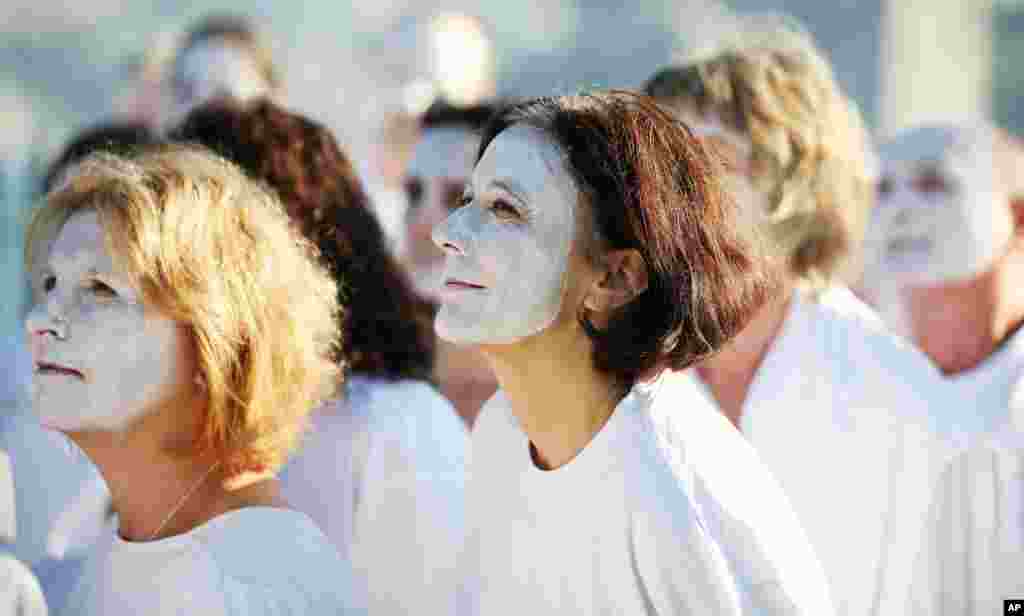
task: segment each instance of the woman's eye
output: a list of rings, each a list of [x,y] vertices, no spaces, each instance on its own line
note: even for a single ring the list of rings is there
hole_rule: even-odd
[[[42,283],[42,287],[45,293],[51,292],[56,286],[56,276],[50,275],[43,278]]]
[[[471,204],[473,200],[473,196],[468,194],[464,194],[458,199],[457,206],[459,208],[467,206]]]
[[[88,288],[96,294],[103,297],[117,297],[117,292],[112,287],[98,280],[94,280],[89,283]]]
[[[519,211],[514,207],[505,201],[501,200],[495,200],[490,209],[500,216],[507,218],[519,218],[520,216]]]

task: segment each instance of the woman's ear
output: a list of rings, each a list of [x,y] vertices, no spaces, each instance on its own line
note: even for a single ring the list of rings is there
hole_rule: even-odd
[[[590,313],[607,314],[627,304],[645,291],[649,285],[647,265],[642,255],[635,249],[611,250],[602,257],[603,272],[593,282],[584,299],[584,306]]]
[[[1014,224],[1014,232],[1019,236],[1024,234],[1024,195],[1016,195],[1010,199],[1010,210]]]

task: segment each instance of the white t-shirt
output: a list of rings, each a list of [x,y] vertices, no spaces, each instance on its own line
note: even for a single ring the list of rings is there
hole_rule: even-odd
[[[1024,423],[1015,430],[979,443],[950,464],[940,482],[926,523],[924,546],[919,557],[912,594],[906,613],[927,616],[984,616],[1003,613],[1003,599],[1024,599]]]
[[[796,511],[827,574],[838,613],[845,616],[878,615],[903,616],[915,557],[919,548],[920,523],[927,511],[930,489],[955,447],[946,437],[957,414],[968,412],[926,357],[885,330],[879,318],[844,288],[831,288],[814,301],[795,291],[786,321],[755,374],[742,409],[740,429],[779,480]],[[694,371],[686,373],[695,390],[692,395],[718,406]]]
[[[979,419],[977,430],[985,434],[965,453],[955,459],[946,470],[935,492],[924,535],[922,552],[918,560],[909,612],[929,616],[979,616],[1002,613],[1004,599],[1024,599],[1024,333],[1018,332],[1001,348],[975,369],[950,379],[973,403],[965,411]]]
[[[116,616],[121,614],[231,616],[261,616],[362,614],[362,600],[354,594],[350,568],[307,515],[291,510],[267,507],[249,507],[225,513],[184,534],[149,542],[127,542],[114,532],[91,557],[83,575],[68,601],[65,613],[80,616]]]
[[[970,436],[983,438],[1007,429],[1014,397],[1020,396],[1017,405],[1024,406],[1024,343],[1024,327],[1015,333],[991,355],[973,369],[950,377],[948,381],[959,390],[962,397],[971,401],[970,407],[962,411],[965,428]]]
[[[467,491],[470,524],[463,570],[465,611],[470,614],[587,614],[622,615],[833,614],[824,575],[784,494],[751,447],[715,409],[679,398],[679,376],[666,373],[652,382],[635,386],[588,445],[570,463],[552,471],[539,470],[531,459],[529,439],[521,429],[502,390],[484,406],[472,434],[472,464]]]
[[[344,556],[352,560],[356,583],[365,585],[372,614],[452,614],[455,595],[455,563],[464,541],[464,476],[468,434],[451,405],[429,384],[416,381],[388,381],[355,376],[348,380],[347,396],[318,411],[312,418],[312,428],[305,442],[280,475],[283,493],[289,504],[311,516]]]
[[[46,602],[38,583],[34,576],[28,568],[12,556],[0,552],[0,613],[4,616],[46,616],[48,611]]]

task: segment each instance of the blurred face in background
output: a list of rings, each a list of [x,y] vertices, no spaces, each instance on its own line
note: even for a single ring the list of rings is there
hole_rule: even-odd
[[[162,127],[165,131],[174,128],[194,108],[212,99],[228,97],[243,102],[270,94],[272,89],[260,67],[258,60],[240,44],[222,39],[210,39],[198,43],[184,50],[174,65],[174,72],[171,78],[171,97],[168,114]]]
[[[868,290],[879,311],[894,329],[925,346],[939,348],[939,343],[924,345],[925,339],[946,337],[967,317],[960,313],[969,309],[979,295],[991,269],[1007,249],[1014,227],[1008,198],[997,184],[991,141],[981,133],[950,126],[916,128],[881,146],[882,169],[877,186],[877,203],[865,236],[865,272],[863,286]]]
[[[454,126],[443,126],[425,129],[417,142],[406,174],[405,187],[409,205],[406,217],[404,249],[404,259],[419,292],[433,299],[438,299],[445,254],[433,241],[431,235],[433,228],[447,218],[459,205],[472,171],[479,140],[479,135],[468,127]]]

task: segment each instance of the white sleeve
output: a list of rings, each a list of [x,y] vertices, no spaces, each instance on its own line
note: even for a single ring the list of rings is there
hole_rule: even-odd
[[[998,574],[995,564],[998,536],[998,461],[994,452],[981,448],[960,456],[949,464],[935,490],[924,526],[920,550],[916,559],[907,613],[935,616],[957,616],[987,613],[991,603],[998,599],[995,586]]]
[[[742,613],[740,596],[733,577],[719,547],[693,515],[689,516],[673,514],[671,521],[664,520],[664,512],[642,512],[635,515],[631,531],[633,545],[632,564],[644,588],[654,614],[661,616],[679,616],[712,614],[725,616]]]
[[[446,400],[425,384],[405,384],[405,396],[381,396],[375,403],[369,429],[365,460],[356,462],[362,469],[353,529],[352,560],[356,575],[366,581],[371,614],[450,614],[454,611],[456,562],[464,542],[464,478],[467,435],[462,423]]]
[[[15,616],[47,616],[47,608],[45,599],[37,581],[31,571],[19,561],[8,555],[0,554],[0,614]]]

